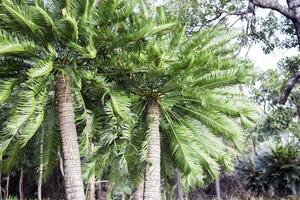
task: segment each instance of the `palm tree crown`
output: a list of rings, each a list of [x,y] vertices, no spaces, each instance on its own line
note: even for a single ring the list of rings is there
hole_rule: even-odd
[[[149,107],[154,102],[158,105],[159,109],[162,167],[161,171],[164,175],[164,167],[177,166],[183,174],[183,182],[186,187],[201,185],[206,178],[216,178],[222,165],[229,170],[232,166],[232,156],[237,154],[236,149],[242,145],[244,137],[243,126],[251,126],[258,118],[257,108],[240,93],[238,86],[247,82],[251,76],[251,64],[237,58],[234,54],[238,47],[232,46],[230,41],[238,35],[234,32],[228,33],[221,27],[217,27],[199,32],[190,37],[186,37],[184,28],[179,25],[168,34],[157,35],[149,38],[137,47],[136,51],[129,54],[125,53],[115,58],[127,71],[126,75],[111,77],[121,85],[125,85],[124,89],[133,99],[133,108],[139,122],[138,127],[145,126],[147,111]],[[137,163],[140,163],[139,169],[143,168],[144,162],[149,154],[149,141],[152,134],[147,129],[138,128],[132,140],[137,147],[139,155]],[[168,21],[166,17],[160,17],[161,21]]]

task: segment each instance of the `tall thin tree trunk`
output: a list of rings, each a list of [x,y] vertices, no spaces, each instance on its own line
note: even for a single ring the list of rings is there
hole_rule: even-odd
[[[2,181],[2,157],[0,157],[0,200],[4,199],[2,197],[2,183],[1,185]]]
[[[176,179],[177,193],[178,200],[183,200],[183,195],[181,181],[181,176],[180,172],[176,167],[175,171],[176,175]]]
[[[221,200],[221,195],[220,186],[220,182],[218,178],[217,178],[215,182],[216,192],[217,196],[217,200]]]
[[[79,150],[78,139],[76,130],[74,109],[73,108],[73,101],[68,77],[61,75],[57,75],[57,96],[58,110],[59,126],[59,130],[61,135],[62,145],[63,158],[64,170],[64,178],[66,194],[66,200],[85,200],[83,181],[81,175],[81,167]]]
[[[24,200],[23,185],[24,175],[24,171],[23,166],[21,166],[20,171],[19,186],[19,196],[20,200]]]
[[[43,174],[43,165],[44,159],[43,155],[44,151],[44,133],[42,130],[42,134],[40,140],[40,160],[39,171],[38,188],[38,200],[42,200],[42,190]]]
[[[42,175],[43,177],[42,173],[39,173],[38,188],[38,200],[42,200]]]
[[[4,199],[7,200],[9,195],[9,185],[10,177],[9,174],[6,178],[6,182],[5,195]]]
[[[142,180],[141,181],[137,187],[133,195],[132,199],[135,200],[143,200],[144,188],[144,179]]]
[[[96,200],[95,195],[95,176],[92,176],[89,181],[88,185],[87,194],[87,200]]]
[[[160,110],[158,102],[154,100],[150,100],[148,103],[147,108],[147,118],[149,121],[150,141],[149,145],[147,158],[150,163],[146,170],[145,175],[144,195],[144,200],[159,200],[160,198],[160,183],[161,179],[160,168],[161,155],[159,124],[160,126]]]

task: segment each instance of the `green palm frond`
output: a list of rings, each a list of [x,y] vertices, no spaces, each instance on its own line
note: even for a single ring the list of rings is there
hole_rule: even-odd
[[[72,42],[70,41],[77,42],[78,40],[78,28],[76,20],[70,16],[65,16],[65,17],[58,21],[56,24],[57,29],[59,38],[63,41],[66,42]]]
[[[28,119],[24,125],[19,131],[18,137],[14,140],[17,140],[21,146],[21,148],[25,146],[26,146],[27,143],[39,129],[44,119],[44,114],[46,99],[47,101],[48,91],[46,87],[45,89],[36,96],[36,106],[35,110],[32,114]]]
[[[192,81],[199,89],[212,89],[212,88],[228,86],[235,84],[241,83],[245,83],[249,77],[248,73],[247,72],[248,69],[237,67],[239,68],[232,68],[227,70],[223,70],[213,71],[207,74]]]
[[[216,112],[214,113],[201,110],[196,111],[195,109],[191,108],[187,108],[180,106],[181,109],[186,112],[190,113],[192,116],[200,121],[206,126],[213,132],[217,134],[219,134],[223,136],[227,139],[233,142],[236,146],[238,149],[242,144],[242,143],[244,136],[243,137],[244,132],[242,128],[238,125],[236,121]]]
[[[52,19],[46,11],[37,4],[34,5],[36,6],[31,6],[30,5],[29,10],[31,13],[32,22],[36,24],[39,28],[43,34],[44,38],[47,41],[52,41],[54,37],[54,23]]]
[[[59,137],[57,133],[57,123],[56,110],[54,105],[55,103],[53,94],[52,94],[48,96],[48,98],[47,107],[45,111],[45,115],[43,124],[41,128],[40,128],[37,137],[38,135],[40,139],[39,142],[40,145],[42,143],[43,147],[42,152],[38,150],[39,154],[37,155],[38,161],[38,165],[42,165],[43,167],[43,176],[44,180],[45,180],[50,177],[57,163],[58,158],[57,154],[59,149]],[[40,134],[43,134],[43,137],[40,137]],[[40,158],[42,155],[42,161]],[[38,148],[40,147],[39,145]]]
[[[9,97],[12,91],[13,86],[15,81],[15,79],[11,79],[7,80],[0,80],[0,105]]]
[[[21,41],[15,37],[14,38],[9,34],[7,32],[3,31],[0,30],[0,56],[12,55],[21,56],[29,56],[38,57],[38,52],[40,49],[39,47],[32,42],[27,40],[28,41],[25,40]]]
[[[29,68],[27,73],[31,78],[35,78],[37,77],[46,75],[50,73],[53,69],[53,61],[50,59],[47,60],[45,59],[41,60],[39,60],[32,64],[33,67]]]
[[[114,114],[119,117],[123,120],[127,121],[128,122],[132,122],[132,113],[130,110],[131,102],[130,104],[130,99],[125,96],[125,95],[120,94],[113,92],[115,93],[111,93],[110,98],[111,96],[111,104]]]
[[[31,17],[31,13],[29,7],[30,6],[23,5],[22,7],[13,3],[12,1],[8,1],[4,0],[0,2],[0,12],[2,15],[4,19],[2,23],[1,22],[1,27],[3,27],[6,29],[8,28],[9,30],[13,29],[14,31],[18,31],[18,33],[24,34],[28,34],[34,38],[37,39],[42,36],[39,27],[32,21]]]
[[[24,151],[24,148],[27,144],[33,137],[40,127],[43,121],[44,117],[44,106],[47,95],[47,90],[42,91],[37,97],[36,103],[35,110],[22,126],[19,128],[18,133],[10,142],[7,152],[5,154],[7,157],[3,162],[5,170],[8,172],[12,170],[14,168],[19,155],[21,155],[21,152]]]
[[[34,111],[36,105],[36,101],[34,97],[34,93],[31,91],[22,91],[18,96],[18,100],[16,106],[13,110],[9,117],[4,123],[0,132],[0,138],[1,142],[0,149],[0,155],[2,155],[10,143],[17,135],[20,129],[30,117]]]
[[[88,13],[87,14],[90,1],[88,0],[65,0],[66,8],[65,6],[67,14],[73,17],[78,20],[81,17],[86,17]]]
[[[133,11],[134,7],[135,7],[138,0],[127,0],[129,1],[121,0],[112,1],[108,0],[104,0],[95,8],[95,12],[93,16],[92,16],[95,23],[96,23],[100,26],[106,26],[110,24],[115,23],[124,19],[130,15]]]

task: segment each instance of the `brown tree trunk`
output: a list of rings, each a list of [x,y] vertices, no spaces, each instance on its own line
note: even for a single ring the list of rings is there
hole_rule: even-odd
[[[95,176],[92,176],[89,181],[88,185],[87,196],[87,200],[96,200],[95,197]]]
[[[63,158],[64,172],[64,177],[66,196],[66,200],[85,200],[83,181],[81,175],[81,167],[79,149],[78,140],[75,122],[75,116],[73,106],[73,101],[68,77],[61,75],[57,75],[57,83],[56,87],[59,125],[59,130],[61,135],[62,145]]]
[[[133,200],[143,200],[144,188],[144,179],[142,180],[141,181],[137,187],[132,197]]]
[[[152,100],[148,102],[147,109],[147,118],[149,121],[150,141],[148,149],[148,153],[147,158],[150,163],[146,170],[145,175],[144,195],[144,200],[159,200],[160,198],[160,183],[161,179],[160,168],[161,154],[160,156],[161,151],[160,146],[160,134],[159,130],[160,122],[160,110],[158,102],[154,100]]]
[[[24,175],[24,171],[22,165],[20,171],[19,186],[19,196],[20,200],[24,200],[23,185]]]

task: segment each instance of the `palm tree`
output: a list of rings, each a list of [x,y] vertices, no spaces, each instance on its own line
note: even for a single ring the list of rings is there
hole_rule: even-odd
[[[46,167],[52,163],[53,153],[53,148],[58,146],[55,138],[56,124],[60,133],[63,158],[65,186],[67,199],[85,199],[81,172],[79,147],[77,136],[76,125],[85,120],[86,113],[82,112],[84,104],[81,94],[81,85],[84,80],[97,82],[96,87],[104,87],[95,77],[87,76],[101,70],[100,61],[108,60],[125,45],[139,40],[149,35],[168,29],[171,25],[165,24],[161,26],[152,22],[150,18],[137,24],[132,24],[130,15],[134,15],[135,1],[115,1],[105,0],[100,2],[96,1],[74,0],[63,1],[59,0],[43,1],[26,1],[0,0],[0,57],[1,74],[0,97],[1,109],[5,114],[1,116],[0,147],[0,156],[13,167],[13,162],[18,153],[36,133],[45,135],[41,142],[46,144],[40,157]],[[98,61],[96,66],[94,62],[98,53]]]
[[[229,43],[237,34],[229,34],[223,29],[219,27],[202,31],[190,37],[185,36],[185,29],[178,25],[171,33],[158,35],[147,39],[143,44],[139,44],[134,53],[128,54],[124,53],[115,58],[120,63],[124,63],[124,69],[127,65],[127,73],[118,76],[110,77],[120,85],[125,85],[123,89],[130,96],[134,96],[133,107],[138,121],[137,130],[131,144],[138,149],[139,157],[135,154],[131,154],[131,159],[136,159],[136,163],[140,163],[131,170],[136,174],[137,169],[143,169],[145,159],[148,163],[144,172],[140,177],[144,177],[144,187],[137,187],[144,189],[143,199],[160,199],[161,181],[161,172],[165,172],[163,168],[171,163],[182,172],[183,185],[187,188],[202,185],[206,176],[217,178],[221,166],[231,168],[231,160],[236,151],[234,147],[239,148],[242,143],[244,135],[243,125],[252,125],[257,117],[256,109],[235,87],[246,82],[251,74],[251,65],[235,57],[234,52],[238,49]],[[162,11],[157,21],[169,21]],[[146,129],[141,128],[146,125]]]

